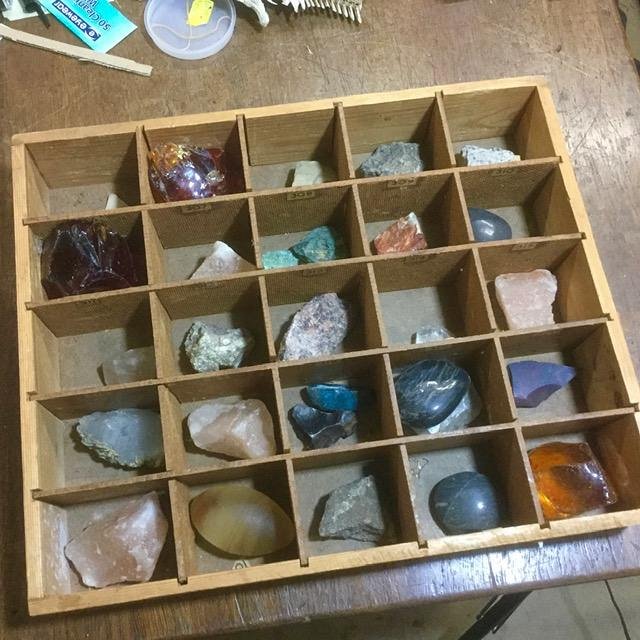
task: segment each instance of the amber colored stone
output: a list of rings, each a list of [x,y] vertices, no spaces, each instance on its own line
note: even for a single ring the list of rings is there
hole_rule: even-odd
[[[222,148],[205,148],[184,144],[164,143],[156,146],[148,153],[149,167],[149,180],[155,201],[166,201],[164,202],[204,198],[232,193],[242,190],[239,171],[227,166],[226,154]]]
[[[594,509],[606,507],[617,503],[617,495],[603,468],[595,457],[589,445],[584,443],[551,442],[537,447],[528,453],[536,483],[539,498],[545,517],[550,520],[567,518]]]
[[[375,237],[373,242],[377,254],[408,252],[421,250],[427,248],[427,244],[421,229],[419,221],[416,215],[413,212],[402,218],[401,218]]]
[[[98,221],[78,221],[59,224],[44,240],[41,259],[42,284],[49,299],[79,294],[124,288],[141,284],[137,271],[135,260],[126,238]]]

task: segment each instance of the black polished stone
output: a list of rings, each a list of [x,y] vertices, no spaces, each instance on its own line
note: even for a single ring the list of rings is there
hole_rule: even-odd
[[[297,435],[308,447],[313,449],[330,447],[343,438],[350,436],[354,431],[357,424],[356,414],[352,411],[341,411],[327,412],[302,404],[297,404],[288,412],[291,422]]]
[[[512,229],[506,220],[494,213],[485,209],[471,207],[468,209],[474,236],[474,239],[478,242],[505,240],[512,238]]]

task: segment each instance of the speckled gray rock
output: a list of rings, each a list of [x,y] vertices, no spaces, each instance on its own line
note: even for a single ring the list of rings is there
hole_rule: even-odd
[[[469,388],[455,409],[441,422],[434,426],[422,431],[415,429],[410,429],[414,433],[420,434],[425,432],[431,434],[455,431],[462,429],[470,425],[478,416],[481,412],[483,407],[482,399],[471,381]]]
[[[494,164],[517,161],[521,160],[520,156],[507,149],[494,147],[487,148],[474,145],[464,145],[457,154],[458,159],[463,166],[468,166]]]
[[[155,467],[161,466],[164,459],[161,423],[158,413],[144,409],[129,408],[103,412],[95,412],[81,418],[76,426],[76,431],[83,445],[91,449],[103,460],[115,466],[126,468]]]
[[[253,348],[254,340],[250,332],[243,328],[224,329],[214,325],[210,325],[200,321],[195,321],[185,336],[183,345],[187,356],[194,370],[198,372],[215,371],[225,368],[238,368],[246,354]]]
[[[314,297],[308,302],[294,315],[284,336],[279,352],[279,360],[294,360],[328,355],[336,352],[347,335],[350,327],[350,311],[346,303],[339,298],[336,293],[326,293]]]
[[[399,174],[416,173],[424,170],[424,164],[420,156],[420,149],[418,143],[396,142],[379,145],[376,149],[360,166],[360,170],[363,176],[368,177]]]
[[[319,535],[324,538],[353,539],[368,542],[377,542],[385,536],[386,526],[374,476],[367,476],[361,479],[337,488],[329,495],[319,527]]]

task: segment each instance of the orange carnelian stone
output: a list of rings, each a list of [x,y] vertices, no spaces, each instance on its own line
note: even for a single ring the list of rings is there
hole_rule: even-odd
[[[550,520],[571,517],[592,509],[605,507],[617,503],[617,495],[604,470],[594,455],[589,445],[584,443],[550,442],[528,452],[537,487],[538,494],[545,517]]]

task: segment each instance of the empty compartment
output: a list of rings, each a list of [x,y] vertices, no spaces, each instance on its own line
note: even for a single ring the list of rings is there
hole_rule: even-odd
[[[397,377],[406,366],[423,360],[445,360],[456,364],[468,373],[481,401],[480,411],[477,416],[467,427],[472,427],[512,422],[515,418],[508,389],[508,380],[504,371],[500,352],[495,342],[489,339],[479,339],[460,342],[442,342],[431,345],[421,345],[393,352],[389,355],[394,377],[397,383]],[[414,435],[414,431],[407,426],[403,425],[406,435]],[[401,415],[403,407],[399,407]]]
[[[416,515],[420,543],[430,545],[433,540],[463,533],[460,529],[451,527],[453,512],[457,515],[456,521],[463,527],[471,525],[471,515],[465,511],[463,506],[465,493],[471,486],[469,478],[463,479],[457,495],[451,497],[451,507],[438,519],[438,513],[434,514],[433,488],[442,480],[454,474],[465,472],[475,472],[486,476],[494,489],[498,508],[497,520],[500,528],[531,524],[536,525],[538,521],[534,497],[528,477],[522,450],[519,446],[515,430],[502,429],[491,432],[453,434],[445,438],[418,440],[407,443],[413,504]],[[445,530],[440,526],[444,518]],[[495,528],[487,530],[496,533]],[[466,518],[459,517],[465,513]],[[446,529],[447,522],[450,528]]]
[[[497,301],[494,282],[498,275],[514,273],[524,273],[539,269],[549,270],[557,279],[557,293],[552,307],[555,323],[571,322],[598,318],[605,315],[593,278],[582,242],[577,238],[530,240],[520,243],[486,246],[479,245],[479,253],[482,267],[498,328],[506,331],[508,327],[503,311]]]
[[[288,517],[295,529],[295,521],[286,466],[283,461],[273,461],[245,467],[233,467],[183,476],[175,485],[172,496],[175,516],[181,530],[180,551],[179,561],[181,577],[185,579],[189,576],[255,567],[294,560],[298,562],[299,555],[295,531],[291,540],[287,545],[286,538],[280,538],[286,545],[271,553],[256,556],[236,555],[217,547],[194,529],[190,513],[190,505],[192,500],[209,489],[231,488],[240,486],[255,490],[265,495],[277,504]],[[243,525],[249,529],[252,523],[248,516],[247,523],[238,522],[233,524],[238,528],[238,538],[242,538]],[[248,515],[256,516],[257,509],[253,509],[253,513]]]
[[[455,178],[446,172],[432,175],[418,177],[400,188],[395,181],[378,180],[367,183],[363,183],[358,186],[367,240],[371,253],[376,254],[373,240],[398,220],[413,212],[418,218],[427,247],[431,248],[470,243],[472,236]]]
[[[349,179],[349,162],[342,125],[337,107],[266,116],[247,117],[245,121],[252,186],[253,190],[274,189],[292,186],[296,164],[300,161],[316,161],[322,165],[323,173],[322,183]]]
[[[151,210],[149,214],[151,226],[147,235],[151,282],[155,283],[180,281],[190,279],[194,273],[211,254],[217,241],[226,244],[244,260],[252,265],[256,265],[248,203],[246,199],[225,199],[217,201],[215,199],[201,205],[190,205]]]
[[[609,511],[620,511],[640,508],[640,473],[637,462],[640,451],[640,434],[637,416],[630,412],[623,415],[584,417],[523,427],[523,431],[527,452],[546,443],[587,443],[604,471],[609,485],[613,490],[617,499],[614,504],[592,509],[576,515],[592,515]],[[562,478],[560,472],[557,476],[559,482]]]
[[[451,162],[446,140],[445,126],[435,96],[427,97],[350,106],[344,109],[353,160],[353,165],[357,175],[359,167],[376,149],[379,145],[395,142],[406,142],[417,143],[420,147],[420,154],[425,170],[451,167]]]
[[[82,443],[76,427],[80,419],[95,412],[106,412],[121,409],[146,409],[160,415],[157,390],[152,386],[138,386],[134,389],[89,392],[84,394],[50,398],[35,404],[38,474],[38,489],[46,490],[104,481],[119,480],[164,471],[166,467],[163,459],[155,466],[147,465],[136,468],[124,468],[99,456],[94,449]],[[123,446],[121,453],[129,454],[131,450]]]
[[[493,330],[483,291],[483,285],[473,254],[468,251],[449,251],[447,252],[410,256],[398,260],[378,261],[373,264],[381,310],[388,344],[408,344],[415,341],[417,332],[423,327],[445,329],[454,337],[488,333]]]
[[[153,346],[153,335],[148,298],[146,294],[136,293],[106,295],[75,300],[71,299],[34,306],[33,312],[34,351],[35,393],[44,394],[65,390],[105,385],[102,363],[130,349]]]
[[[226,172],[226,177],[230,193],[245,191],[245,179],[243,171],[242,143],[240,138],[243,134],[240,130],[237,118],[177,126],[145,126],[144,131],[144,138],[148,146],[144,151],[145,159],[143,165],[145,172],[140,178],[148,184],[149,180],[148,167],[148,152],[161,144],[171,143],[188,145],[208,149],[216,148],[225,151],[223,156]]]
[[[62,224],[68,225],[76,222],[81,225],[87,225],[94,221],[119,234],[126,239],[132,256],[136,279],[134,286],[145,285],[147,281],[146,258],[142,217],[138,211],[133,213],[107,214],[86,218],[34,222],[29,224],[30,239],[29,248],[30,253],[29,260],[31,283],[31,301],[36,302],[48,299],[42,283],[42,278],[47,275],[46,267],[43,271],[42,259],[43,243]],[[127,272],[120,275],[130,277]],[[62,296],[67,298],[72,296]]]
[[[258,282],[250,278],[196,282],[189,286],[165,288],[152,295],[152,303],[157,332],[159,369],[163,377],[176,375],[197,373],[190,362],[184,349],[185,337],[194,323],[199,321],[223,329],[247,329],[254,340],[253,346],[246,351],[239,367],[250,366],[268,361],[267,341]]]
[[[398,436],[393,415],[390,382],[384,355],[374,355],[362,357],[346,358],[323,363],[291,364],[279,368],[281,390],[288,437],[292,452],[310,448],[294,428],[290,413],[295,404],[306,404],[312,406],[306,389],[309,384],[337,384],[346,385],[359,391],[358,406],[355,411],[357,423],[353,434],[336,442],[332,447],[347,446],[362,442]]]
[[[456,155],[464,144],[471,144],[487,148],[494,147],[508,149],[520,156],[522,160],[557,156],[549,131],[545,115],[537,89],[533,86],[524,86],[484,91],[471,91],[460,93],[450,93],[445,91],[443,96],[444,110]]]
[[[411,505],[399,450],[392,447],[378,447],[365,450],[335,450],[326,454],[298,458],[293,460],[302,534],[309,557],[351,551],[357,551],[415,540],[415,525],[411,512]],[[337,496],[333,501],[336,511],[330,510],[325,521],[324,536],[320,532],[320,526],[332,492],[342,487],[363,480],[368,477],[373,477],[355,493],[356,498],[351,500],[351,508]],[[346,536],[342,539],[330,537],[326,534]],[[365,525],[364,510],[370,523]]]
[[[376,305],[372,284],[372,275],[367,264],[347,264],[349,265],[316,267],[311,265],[294,271],[269,274],[265,278],[270,317],[272,339],[275,347],[274,353],[278,353],[293,317],[305,304],[317,296],[328,293],[335,293],[346,305],[350,319],[348,332],[343,342],[335,348],[334,353],[341,353],[381,347],[382,341],[376,313]],[[325,358],[332,354],[323,354],[319,357]]]
[[[272,421],[271,439],[275,447],[274,455],[283,451],[279,411],[272,371],[268,369],[259,371],[228,371],[206,377],[187,380],[168,384],[166,388],[160,391],[164,417],[168,436],[172,443],[167,455],[167,467],[175,471],[207,467],[215,468],[224,467],[237,460],[247,460],[247,456],[242,457],[227,455],[220,452],[212,452],[197,446],[192,439],[188,426],[188,418],[191,413],[202,406],[213,403],[231,404],[246,400],[258,400],[264,403]],[[238,427],[233,438],[251,440],[252,448],[256,446],[256,436],[250,437]]]
[[[258,231],[260,238],[260,250],[262,255],[271,251],[286,250],[302,240],[312,230],[318,227],[327,226],[333,230],[336,243],[342,242],[344,257],[356,257],[365,255],[364,243],[358,217],[356,199],[353,188],[346,187],[311,188],[303,192],[291,192],[260,196],[254,199]],[[305,198],[298,197],[301,193]]]
[[[504,337],[501,341],[507,365],[515,361],[530,360],[566,365],[575,368],[576,374],[572,381],[560,389],[536,407],[531,408],[517,407],[518,418],[525,421],[538,421],[560,416],[628,407],[631,403],[611,336],[608,323],[604,321],[594,321],[570,327],[534,330],[529,333]]]
[[[26,164],[27,194],[27,214],[29,218],[52,217],[76,211],[104,210],[110,193],[114,193],[128,206],[135,206],[141,202],[139,187],[135,129],[113,134],[45,141],[27,145]]]
[[[119,497],[98,500],[86,494],[55,504],[40,501],[37,505],[43,525],[40,529],[39,552],[42,558],[42,583],[45,596],[60,595],[95,590],[81,583],[80,576],[65,555],[65,548],[70,541],[74,539],[91,523],[100,519],[108,519],[111,514],[122,508],[134,498],[140,497],[154,490],[145,485],[126,487]],[[176,584],[177,574],[177,566],[168,491],[165,484],[161,484],[157,492],[162,512],[167,521],[168,527],[166,538],[151,578],[152,582],[170,581]],[[135,583],[121,583],[98,589],[104,594],[110,590],[131,589],[134,593],[138,588]]]
[[[513,238],[579,233],[579,231],[559,167],[550,161],[526,166],[516,165],[501,168],[489,167],[480,167],[473,171],[461,172],[460,177],[467,206],[489,210],[503,218],[511,227]]]

